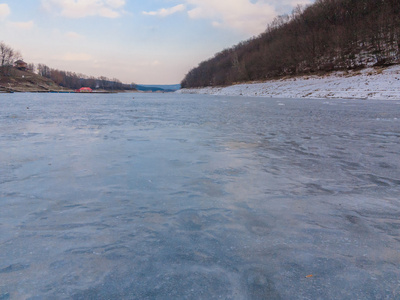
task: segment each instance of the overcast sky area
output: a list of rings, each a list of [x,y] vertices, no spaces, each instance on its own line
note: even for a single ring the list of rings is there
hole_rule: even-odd
[[[97,77],[102,75],[111,78],[116,78],[125,83],[156,84],[172,84],[179,83],[190,69],[222,50],[263,32],[268,24],[278,15],[289,13],[299,4],[310,4],[314,0],[124,0],[0,0],[0,40],[20,52],[27,63],[44,63],[50,67]]]

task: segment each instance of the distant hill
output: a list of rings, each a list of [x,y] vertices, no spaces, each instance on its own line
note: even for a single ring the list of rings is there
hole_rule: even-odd
[[[137,90],[141,91],[150,92],[173,92],[180,89],[182,85],[178,84],[173,84],[175,85],[137,85],[135,86]]]
[[[297,7],[292,14],[278,17],[268,26],[266,31],[258,36],[219,53],[209,60],[202,62],[185,76],[181,84],[183,88],[230,85],[234,83],[250,81],[260,81],[287,76],[318,73],[363,68],[370,66],[382,66],[400,63],[400,0],[317,0],[314,4],[306,7]]]

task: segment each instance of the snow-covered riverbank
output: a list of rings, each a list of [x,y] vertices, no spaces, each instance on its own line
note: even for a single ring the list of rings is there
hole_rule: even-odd
[[[277,80],[273,80],[261,83],[251,83],[241,84],[225,87],[209,87],[197,89],[182,89],[176,92],[178,93],[207,94],[216,95],[270,97],[277,98],[343,98],[366,99],[395,100],[400,100],[400,66],[396,65],[385,69],[372,68],[368,68],[361,71],[341,72],[336,72],[326,76],[321,77],[317,76],[304,76]]]

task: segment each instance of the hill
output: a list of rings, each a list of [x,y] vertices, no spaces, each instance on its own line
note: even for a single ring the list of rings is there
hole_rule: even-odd
[[[183,88],[230,85],[234,83],[252,81],[262,81],[289,76],[308,74],[322,74],[333,71],[359,69],[374,66],[386,66],[400,63],[400,1],[396,0],[317,0],[314,4],[304,8],[299,7],[295,9],[291,15],[280,16],[268,26],[266,31],[259,36],[222,51],[210,59],[201,63],[187,74],[181,84]]]
[[[39,75],[33,73],[12,68],[11,72],[6,76],[0,74],[0,92],[67,92],[72,90],[64,88],[58,85],[52,80]]]

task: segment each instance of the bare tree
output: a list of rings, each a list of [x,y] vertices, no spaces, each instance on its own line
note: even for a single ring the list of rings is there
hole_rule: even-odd
[[[9,75],[13,65],[15,61],[22,58],[20,52],[15,50],[1,41],[0,44],[0,67],[3,75]]]
[[[34,73],[36,72],[36,67],[34,63],[29,63],[28,66],[28,71]]]
[[[38,64],[37,68],[38,72],[38,75],[48,78],[50,78],[50,69],[47,65],[43,64]]]

